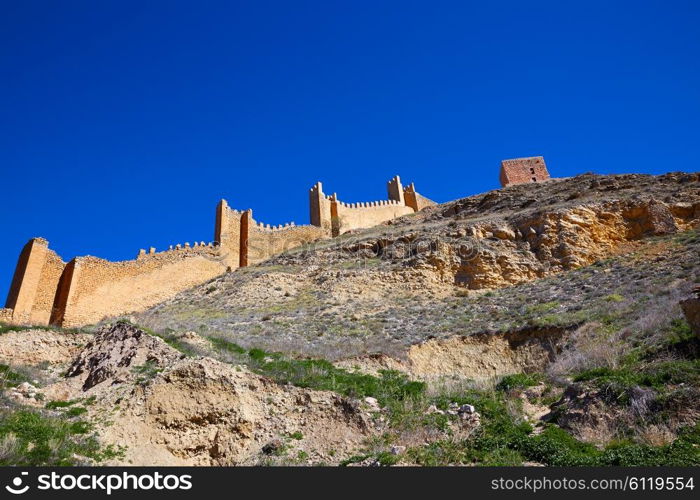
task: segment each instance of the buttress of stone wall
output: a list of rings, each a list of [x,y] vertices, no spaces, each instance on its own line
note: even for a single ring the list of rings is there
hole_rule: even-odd
[[[331,213],[331,200],[324,194],[321,182],[317,182],[309,191],[310,223],[315,226],[323,228],[328,231],[330,231],[332,226]]]
[[[221,200],[217,206],[214,240],[220,244],[223,260],[228,268],[235,269],[239,267],[241,258],[241,249],[240,247],[242,238],[241,227],[241,219],[243,212],[230,208],[225,200]]]
[[[65,264],[57,254],[48,248],[48,242],[42,238],[34,238],[27,243],[20,254],[7,300],[6,307],[13,310],[12,319],[14,323],[25,324],[48,325],[51,314],[55,295]]]
[[[127,314],[143,310],[170,298],[179,292],[205,282],[225,272],[227,267],[221,259],[218,248],[198,244],[198,247],[182,248],[149,255],[144,258],[128,261],[112,262],[94,257],[78,257],[66,267],[66,275],[56,296],[56,310],[52,319],[54,324],[68,327],[95,323],[107,317]]]
[[[284,225],[274,226],[257,222],[252,218],[252,210],[244,212],[242,226],[245,230],[242,234],[244,238],[241,244],[241,266],[253,265],[263,261],[273,256],[308,243],[331,236],[328,229],[314,225],[296,225],[292,222]],[[244,237],[247,231],[247,238]]]
[[[429,206],[437,205],[437,203],[419,194],[415,189],[414,182],[404,188],[404,196],[405,204],[413,208],[416,212],[421,210]]]

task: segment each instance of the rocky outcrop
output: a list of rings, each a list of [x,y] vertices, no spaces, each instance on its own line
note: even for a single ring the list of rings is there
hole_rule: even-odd
[[[83,390],[87,390],[109,379],[114,383],[134,378],[133,368],[150,362],[155,366],[162,368],[183,357],[180,353],[167,345],[163,340],[149,335],[135,326],[121,321],[113,326],[105,326],[85,347],[69,368],[67,373],[68,377],[84,376]]]
[[[543,371],[559,351],[568,334],[564,328],[529,328],[505,333],[487,333],[465,336],[456,336],[444,339],[433,339],[410,346],[407,351],[404,359],[396,359],[385,355],[377,354],[338,361],[334,365],[353,371],[375,374],[388,369],[406,372],[410,377],[424,380],[439,379],[446,376],[483,381],[494,380],[505,375]]]
[[[393,238],[382,238],[357,242],[346,246],[343,250],[360,258],[377,257],[415,268],[434,271],[442,281],[453,283],[472,289],[496,288],[544,277],[551,274],[584,266],[620,251],[627,245],[648,236],[656,236],[674,233],[700,221],[700,202],[669,205],[654,198],[583,204],[578,206],[548,210],[542,209],[518,215],[473,222],[452,222],[439,231],[432,231],[428,236],[416,230]],[[444,212],[458,218],[460,212],[451,207]]]

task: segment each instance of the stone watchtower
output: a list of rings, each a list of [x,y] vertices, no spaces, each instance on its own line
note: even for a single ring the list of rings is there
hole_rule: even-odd
[[[542,156],[504,160],[501,163],[500,178],[501,186],[506,187],[512,185],[527,183],[540,182],[550,178],[549,174]]]

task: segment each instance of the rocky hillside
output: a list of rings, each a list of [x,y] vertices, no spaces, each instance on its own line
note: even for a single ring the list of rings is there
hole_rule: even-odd
[[[657,177],[640,175],[599,176],[588,175],[531,185],[520,185],[440,205],[376,228],[288,252],[261,264],[222,276],[135,317],[135,321],[158,331],[195,331],[209,335],[221,335],[244,346],[335,359],[381,353],[404,358],[410,346],[429,339],[440,339],[457,335],[505,333],[533,326],[552,326],[570,328],[605,313],[605,309],[626,307],[644,313],[641,300],[666,290],[674,294],[686,293],[698,278],[698,242],[680,237],[700,221],[700,174],[669,174]],[[605,297],[616,294],[623,297],[622,303],[611,303]]]
[[[77,331],[2,329],[0,348],[4,386],[0,423],[0,463],[97,463],[231,465],[236,464],[419,465],[700,465],[700,350],[692,290],[700,284],[700,173],[662,175],[582,176],[508,188],[440,205],[377,227],[290,251],[258,265],[228,273],[137,315]],[[62,435],[64,447],[30,442],[40,426],[44,436]]]

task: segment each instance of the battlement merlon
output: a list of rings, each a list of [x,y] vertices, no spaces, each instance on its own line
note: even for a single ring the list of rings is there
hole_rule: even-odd
[[[387,182],[388,199],[393,200],[398,202],[402,205],[405,205],[404,191],[400,179],[401,178],[397,175]]]

